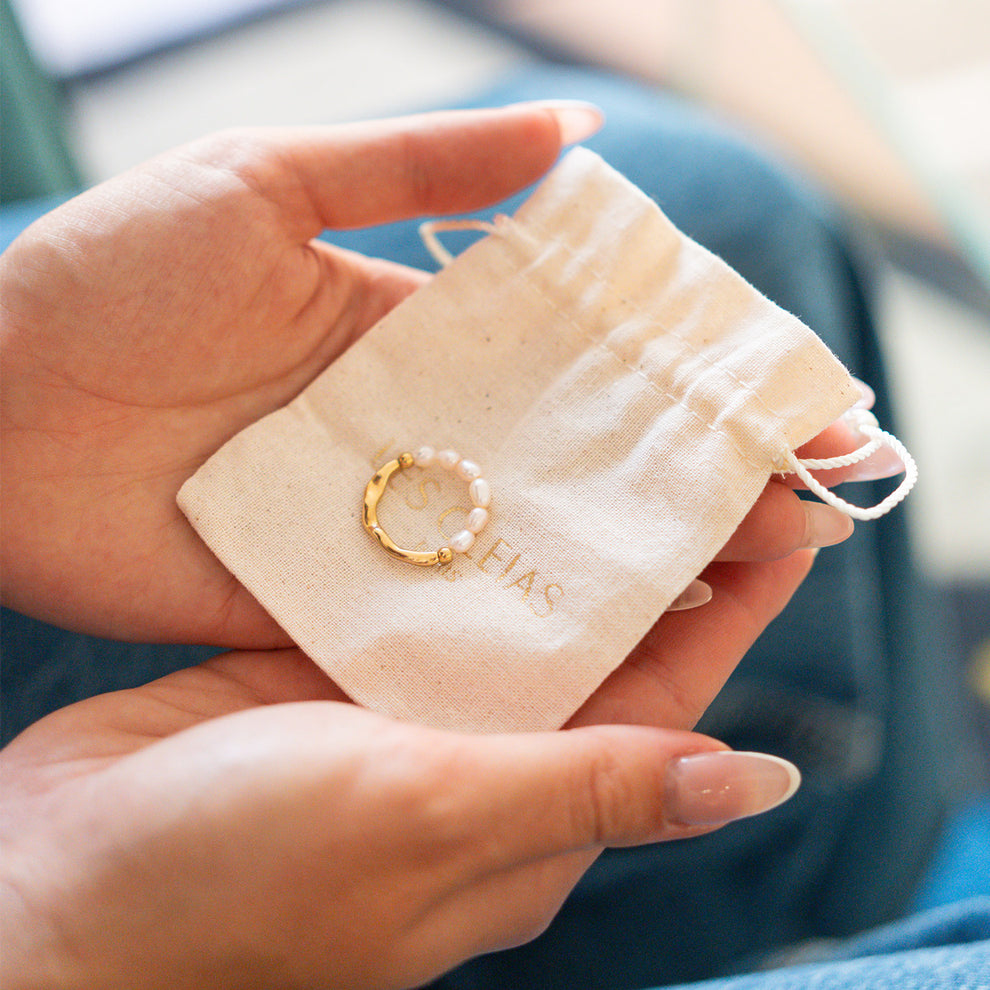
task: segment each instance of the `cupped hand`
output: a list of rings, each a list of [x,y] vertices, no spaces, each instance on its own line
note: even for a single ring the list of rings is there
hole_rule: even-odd
[[[231,654],[137,689],[93,698],[57,712],[28,729],[4,750],[0,825],[5,851],[0,888],[5,918],[4,986],[14,990],[34,986],[179,990],[212,986],[248,988],[386,988],[416,986],[471,956],[520,943],[540,933],[601,848],[692,836],[782,801],[797,783],[786,764],[752,754],[732,754],[712,739],[682,731],[626,726],[595,726],[557,733],[489,736],[458,735],[396,722],[348,704],[319,670],[295,651]]]
[[[97,697],[57,712],[23,732],[1,755],[0,824],[6,855],[0,886],[8,916],[7,986],[51,985],[94,988],[126,985],[134,990],[228,985],[248,988],[397,987],[417,985],[471,956],[520,943],[539,934],[603,847],[688,837],[773,806],[793,791],[794,777],[774,760],[727,752],[718,742],[689,732],[751,642],[780,610],[812,565],[813,552],[803,550],[774,561],[712,565],[704,574],[716,592],[705,608],[664,615],[636,651],[595,693],[561,733],[489,736],[457,735],[396,722],[353,706],[317,667],[296,650],[228,654],[138,689]]]
[[[785,604],[812,564],[813,553],[805,550],[768,563],[714,564],[704,574],[716,592],[706,608],[665,615],[628,661],[609,678],[560,734],[463,736],[399,723],[353,706],[319,669],[296,650],[232,653],[134,690],[93,698],[57,712],[26,730],[1,755],[0,827],[7,857],[0,881],[10,934],[3,962],[11,990],[33,985],[146,988],[215,986],[384,988],[416,985],[473,955],[517,944],[538,934],[603,847],[688,837],[773,806],[794,790],[794,776],[777,761],[750,754],[729,755],[717,741],[688,732],[752,641]]]
[[[427,277],[422,273],[333,248],[313,239],[326,228],[345,228],[486,206],[537,179],[554,161],[561,146],[561,114],[538,104],[497,110],[441,113],[381,122],[301,130],[238,131],[219,135],[164,155],[78,197],[30,227],[0,258],[3,325],[4,604],[69,628],[121,638],[262,646],[288,645],[283,633],[201,543],[175,506],[176,491],[206,458],[238,430],[292,399],[356,338]]]
[[[177,489],[230,435],[293,398],[355,339],[428,276],[331,247],[313,238],[323,230],[482,207],[536,179],[553,163],[567,130],[559,111],[530,103],[498,110],[442,113],[382,122],[315,129],[230,132],[178,149],[90,191],[34,224],[0,258],[3,325],[2,463],[4,604],[64,627],[116,638],[266,648],[290,645],[285,634],[204,546],[175,505]],[[838,542],[852,527],[825,507],[808,509],[783,485],[774,481],[719,559],[768,561],[800,547]],[[817,456],[848,452],[857,443],[841,430],[832,434]]]

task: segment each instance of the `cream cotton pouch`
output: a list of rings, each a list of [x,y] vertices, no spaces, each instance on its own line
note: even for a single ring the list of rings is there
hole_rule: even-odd
[[[651,200],[592,153],[580,147],[568,153],[512,218],[499,217],[486,234],[379,322],[287,406],[248,427],[222,447],[180,490],[179,505],[210,548],[309,656],[356,702],[404,719],[469,731],[547,730],[560,727],[621,662],[676,597],[710,562],[748,512],[773,472],[836,466],[834,461],[799,464],[792,452],[853,406],[861,393],[847,372],[811,330],[763,297],[725,264],[675,229]],[[867,453],[892,437],[866,422]],[[879,515],[907,492],[904,485],[871,513]]]

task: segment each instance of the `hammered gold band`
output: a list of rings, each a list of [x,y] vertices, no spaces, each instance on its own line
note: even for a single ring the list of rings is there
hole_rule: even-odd
[[[381,467],[367,484],[363,500],[362,523],[365,529],[389,555],[398,560],[423,567],[449,564],[453,559],[454,552],[466,552],[473,544],[475,536],[486,526],[489,515],[490,491],[488,483],[481,475],[480,468],[472,461],[462,458],[453,450],[434,451],[432,447],[421,447],[414,453],[404,452]],[[454,534],[447,544],[434,551],[416,551],[399,547],[380,525],[377,515],[378,505],[393,474],[414,466],[428,467],[435,464],[455,472],[469,484],[469,493],[473,506],[468,516],[466,528]]]

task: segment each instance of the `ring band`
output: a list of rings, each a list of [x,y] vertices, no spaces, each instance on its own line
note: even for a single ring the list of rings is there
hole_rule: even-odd
[[[423,567],[450,564],[455,552],[464,553],[470,549],[477,535],[487,525],[491,498],[489,482],[481,476],[481,468],[474,462],[447,448],[438,452],[425,445],[414,452],[404,452],[378,469],[366,486],[363,503],[362,522],[365,529],[389,555],[398,560]],[[453,472],[469,484],[469,494],[473,507],[469,513],[465,528],[454,534],[446,544],[434,551],[418,551],[402,548],[393,541],[381,526],[377,517],[377,506],[394,472],[416,466],[425,468],[435,464]]]

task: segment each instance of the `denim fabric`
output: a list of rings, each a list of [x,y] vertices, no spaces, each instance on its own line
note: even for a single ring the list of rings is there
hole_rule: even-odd
[[[528,946],[473,961],[436,983],[437,990],[536,988],[632,988],[706,978],[730,971],[755,954],[808,938],[846,935],[892,919],[907,905],[938,832],[954,777],[948,768],[965,746],[942,603],[918,578],[911,562],[902,511],[861,527],[848,543],[822,552],[813,573],[786,612],[751,651],[700,727],[738,748],[762,749],[794,759],[805,772],[805,785],[792,802],[777,811],[690,842],[606,853],[584,879],[548,931]],[[862,267],[842,219],[817,191],[767,158],[750,140],[682,102],[607,76],[554,67],[529,69],[475,102],[488,105],[533,98],[570,97],[595,100],[608,112],[608,126],[588,144],[650,194],[682,229],[720,255],[776,302],[803,318],[856,373],[876,386],[881,421],[892,422]],[[43,714],[84,696],[148,680],[208,656],[204,648],[133,646],[72,635],[10,613],[3,614],[4,738]],[[432,266],[412,223],[332,235],[335,243],[423,267]],[[878,494],[859,487],[850,497],[876,501]]]
[[[864,935],[834,949],[821,949],[806,954],[819,957],[812,961],[779,969],[679,986],[668,990],[988,990],[990,986],[990,897],[964,901],[926,913]]]
[[[834,946],[825,958],[831,960],[862,958],[909,951],[921,948],[950,947],[954,945],[976,945],[982,943],[986,952],[990,935],[990,895],[964,899],[910,916],[897,922],[847,940],[843,944]],[[984,874],[984,888],[988,879]],[[986,961],[990,965],[990,952]]]
[[[990,899],[990,794],[984,793],[966,803],[954,812],[915,896],[913,907],[916,911],[923,911],[980,896]]]

